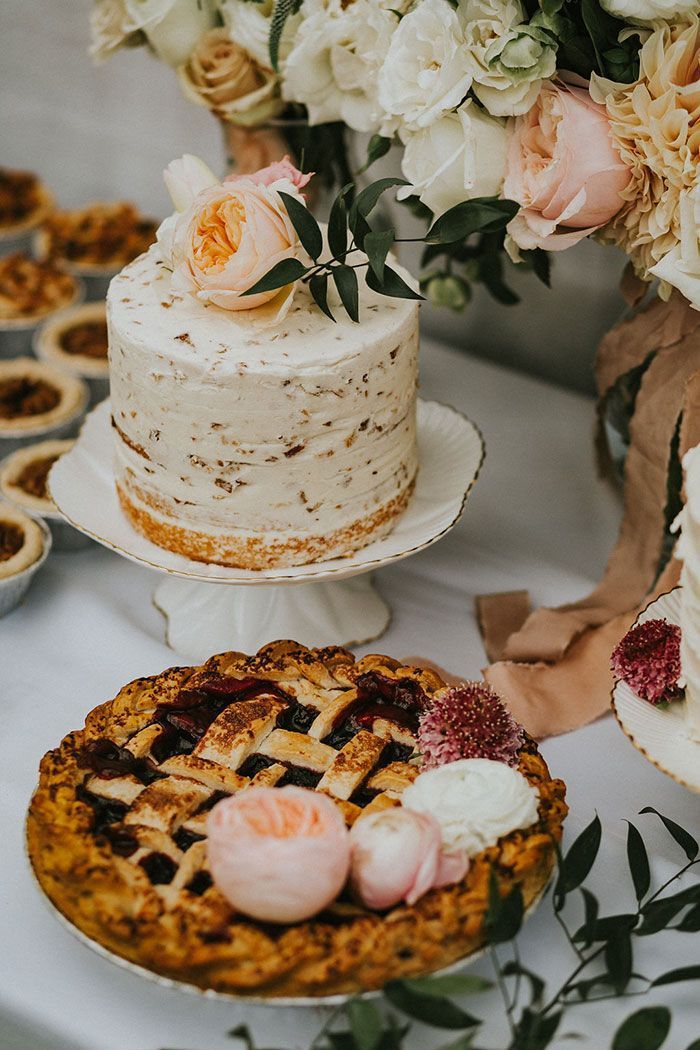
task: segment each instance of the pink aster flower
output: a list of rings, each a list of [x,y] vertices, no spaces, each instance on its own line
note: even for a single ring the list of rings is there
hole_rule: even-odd
[[[429,710],[422,715],[419,726],[418,741],[425,768],[431,768],[462,759],[473,758],[484,758],[503,762],[510,766],[516,766],[518,753],[524,742],[524,731],[511,715],[501,698],[485,682],[467,682],[446,690],[435,698]]]
[[[677,691],[681,670],[680,648],[681,628],[663,619],[651,619],[632,628],[623,638],[613,652],[611,662],[613,672],[628,685],[641,698],[655,704],[672,698]]]

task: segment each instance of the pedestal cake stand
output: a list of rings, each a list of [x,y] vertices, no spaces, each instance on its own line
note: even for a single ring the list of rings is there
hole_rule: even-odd
[[[167,619],[167,644],[187,659],[199,662],[215,652],[233,649],[252,653],[265,643],[278,638],[292,638],[310,646],[359,644],[379,637],[390,623],[391,610],[373,587],[370,572],[422,550],[447,533],[459,519],[483,461],[484,445],[477,427],[452,407],[420,400],[418,410],[419,473],[413,498],[391,534],[348,556],[299,567],[246,570],[198,562],[156,546],[136,532],[121,509],[115,487],[110,403],[108,399],[91,412],[74,447],[53,466],[49,480],[51,495],[62,514],[76,528],[126,558],[166,574],[154,593],[154,602]]]

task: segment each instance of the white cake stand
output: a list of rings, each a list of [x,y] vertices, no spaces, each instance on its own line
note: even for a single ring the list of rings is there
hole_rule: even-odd
[[[199,661],[218,651],[235,650],[253,652],[268,641],[286,637],[311,646],[359,644],[380,637],[390,621],[391,610],[373,587],[370,572],[426,548],[448,532],[459,519],[483,461],[484,445],[477,427],[454,409],[434,402],[418,402],[419,475],[410,504],[390,534],[349,556],[298,567],[251,571],[197,562],[155,545],[135,531],[121,509],[115,488],[110,404],[107,399],[89,414],[75,446],[52,467],[49,480],[51,495],[62,514],[75,527],[126,558],[166,574],[154,593],[154,602],[167,618],[167,643],[189,660]]]
[[[618,681],[613,691],[612,706],[619,724],[634,746],[657,768],[677,782],[695,792],[700,792],[700,743],[690,737],[687,729],[685,701],[679,700],[661,709],[638,697],[626,682]],[[659,618],[680,626],[680,599],[681,587],[676,588],[652,602],[636,620],[636,624]]]

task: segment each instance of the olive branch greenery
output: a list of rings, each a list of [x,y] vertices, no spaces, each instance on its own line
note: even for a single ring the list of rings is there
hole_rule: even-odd
[[[328,303],[328,282],[332,279],[345,311],[354,322],[360,321],[358,271],[363,271],[364,281],[369,288],[385,296],[412,299],[423,299],[386,260],[395,243],[424,243],[432,258],[436,253],[447,252],[477,232],[484,236],[501,234],[520,206],[515,202],[496,198],[476,198],[460,203],[438,218],[421,238],[399,238],[391,229],[373,229],[368,219],[383,195],[389,188],[406,185],[405,179],[383,178],[374,182],[356,194],[353,182],[345,185],[336,196],[330,211],[327,229],[328,252],[324,252],[324,239],[318,221],[296,197],[284,192],[279,193],[302,246],[312,261],[309,265],[296,258],[282,259],[244,294],[251,295],[279,289],[297,281],[306,284],[316,304],[332,320],[336,320]],[[364,253],[364,257],[357,261],[357,251]]]
[[[564,853],[556,846],[557,866],[549,898],[554,920],[568,944],[574,960],[570,974],[552,990],[545,979],[523,964],[517,940],[526,912],[519,885],[502,896],[496,874],[491,872],[485,927],[494,980],[466,973],[390,981],[383,989],[383,1003],[354,998],[333,1011],[305,1050],[403,1050],[413,1021],[450,1034],[439,1050],[490,1050],[479,1040],[483,1021],[463,1006],[463,999],[499,988],[509,1032],[508,1043],[497,1050],[544,1050],[554,1042],[570,1007],[616,999],[637,999],[655,989],[682,982],[700,981],[700,964],[684,966],[650,978],[637,972],[634,959],[637,942],[663,932],[692,933],[700,932],[700,879],[673,891],[674,883],[700,864],[700,846],[694,837],[677,823],[647,805],[640,814],[657,816],[686,858],[668,880],[652,889],[651,868],[643,837],[636,825],[628,821],[626,851],[634,902],[626,912],[601,916],[602,903],[585,884],[597,858],[602,839],[602,826],[597,815]],[[611,1037],[610,1050],[660,1050],[667,1045],[673,1016],[667,1006],[643,1006],[627,1017]],[[247,1025],[239,1025],[227,1033],[247,1050],[260,1050]],[[684,1050],[700,1050],[698,1037]]]

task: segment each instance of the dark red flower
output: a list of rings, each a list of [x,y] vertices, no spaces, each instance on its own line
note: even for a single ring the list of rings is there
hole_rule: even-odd
[[[524,731],[511,715],[501,698],[485,682],[467,682],[446,690],[435,698],[430,708],[420,718],[418,738],[419,748],[423,756],[425,769],[467,758],[485,758],[501,761],[511,766],[517,765],[518,753],[524,742]]]
[[[681,670],[680,648],[681,628],[663,619],[651,619],[632,628],[622,639],[612,654],[612,669],[616,676],[626,682],[639,697],[655,704],[672,698],[677,691]]]

